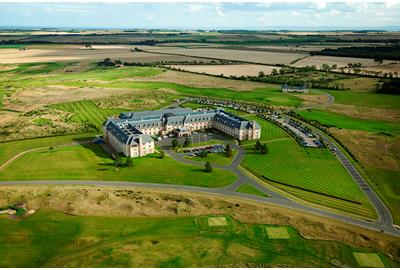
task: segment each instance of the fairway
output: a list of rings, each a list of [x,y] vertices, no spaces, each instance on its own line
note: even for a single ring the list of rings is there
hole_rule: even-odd
[[[314,120],[319,122],[323,125],[345,129],[360,130],[371,132],[382,132],[399,135],[400,133],[400,124],[392,122],[376,121],[372,120],[358,119],[336,113],[323,111],[313,110],[315,111],[300,111],[299,114],[303,117],[308,120]]]
[[[375,216],[374,212],[366,197],[353,180],[338,160],[325,148],[317,149],[300,147],[293,139],[273,141],[267,143],[270,152],[265,155],[254,153],[253,144],[246,147],[246,154],[242,164],[246,169],[260,177],[264,180],[269,179],[268,182],[281,188],[294,195],[310,201],[320,203],[326,200],[330,202],[335,201],[337,208],[366,216]]]
[[[107,118],[107,117],[119,115],[119,113],[123,112],[128,110],[115,108],[109,109],[102,109],[97,106],[93,101],[89,100],[84,100],[82,101],[63,103],[50,106],[52,107],[61,110],[73,113],[71,120],[80,123],[93,123],[96,127],[100,128]]]
[[[271,241],[265,230],[266,224],[246,224],[230,219],[233,224],[223,230],[207,229],[197,224],[196,220],[210,218],[210,216],[190,217],[105,217],[68,215],[48,209],[40,209],[36,213],[25,219],[0,219],[0,267],[217,267],[232,267],[237,266],[238,261],[242,264],[262,265],[268,267],[279,265],[302,267],[334,267],[329,258],[337,258],[344,266],[359,267],[355,257],[350,255],[354,252],[368,252],[368,250],[357,248],[334,241],[308,240],[302,237],[292,227],[285,227],[291,238],[284,241]],[[384,266],[395,267],[400,265],[383,256]]]
[[[99,145],[92,144],[75,146],[61,147],[50,150],[41,150],[28,153],[15,160],[0,173],[0,180],[97,180],[143,182],[173,184],[189,185],[205,187],[220,187],[233,183],[237,177],[232,173],[215,167],[212,173],[208,173],[203,170],[203,166],[188,165],[179,163],[168,157],[162,159],[156,154],[134,159],[132,168],[123,167],[116,170],[115,169],[113,160],[109,157]]]
[[[268,238],[273,239],[289,239],[290,237],[286,227],[265,227],[266,233],[267,231]]]
[[[385,267],[380,258],[377,254],[373,253],[363,253],[355,252],[353,253],[360,267],[368,267],[381,268]]]

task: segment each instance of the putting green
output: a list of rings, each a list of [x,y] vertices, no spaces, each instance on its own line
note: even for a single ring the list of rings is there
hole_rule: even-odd
[[[363,253],[355,252],[353,253],[356,259],[358,264],[362,267],[376,267],[381,268],[385,267],[383,263],[378,255],[374,253]]]
[[[290,237],[288,231],[286,227],[267,227],[265,228],[268,236],[268,238],[273,239],[289,239]]]
[[[228,226],[227,221],[225,217],[212,217],[208,218],[208,224],[210,227],[221,226]]]

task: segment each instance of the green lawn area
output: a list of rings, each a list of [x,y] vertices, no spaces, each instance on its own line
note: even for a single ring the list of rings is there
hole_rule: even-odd
[[[93,140],[95,134],[87,133],[77,134],[61,136],[58,136],[39,138],[7,142],[0,143],[0,165],[6,161],[19,153],[31,149],[59,145],[67,144],[79,141]]]
[[[359,267],[352,252],[363,252],[376,253],[380,258],[386,267],[398,267],[399,263],[391,260],[382,254],[363,248],[354,247],[334,241],[310,240],[301,237],[293,227],[281,226],[286,229],[290,239],[269,239],[265,225],[240,223],[227,216],[228,225],[223,228],[214,228],[207,225],[209,216],[187,217],[143,217],[139,218],[119,217],[74,216],[46,209],[42,209],[26,219],[12,219],[0,218],[0,267],[168,267],[225,267],[243,265],[260,265],[267,267],[282,265],[290,267],[338,267],[342,266]],[[335,257],[335,262],[329,259]]]
[[[306,119],[311,120],[319,121],[321,124],[339,128],[358,130],[362,130],[370,132],[383,132],[393,134],[400,134],[400,124],[392,122],[377,121],[371,120],[358,119],[336,113],[329,112],[316,110],[310,111],[299,111],[298,113]]]
[[[249,184],[242,184],[236,191],[236,192],[248,194],[264,197],[269,197],[268,195],[259,190],[253,186]]]
[[[281,128],[276,125],[273,123],[267,120],[265,120],[255,115],[247,115],[242,117],[249,120],[255,120],[261,127],[261,136],[260,141],[264,141],[273,140],[284,138],[288,138],[291,136]],[[247,145],[247,142],[243,143]]]
[[[118,115],[126,109],[111,108],[107,109],[99,108],[93,101],[89,100],[83,100],[81,101],[63,103],[51,105],[51,107],[61,110],[74,113],[71,120],[79,123],[84,123],[88,122],[93,124],[100,128],[107,118],[114,115]]]
[[[366,197],[337,159],[330,153],[328,149],[319,149],[305,148],[298,146],[292,138],[287,140],[274,141],[267,143],[270,152],[265,155],[254,153],[253,146],[249,145],[247,148],[247,152],[242,164],[248,170],[265,180],[263,176],[274,181],[268,181],[268,182],[281,188],[294,195],[303,199],[328,206],[334,201],[337,205],[336,208],[368,217],[374,217],[375,214]],[[346,201],[347,199],[358,203],[355,203]]]
[[[212,164],[224,165],[228,165],[230,164],[237,153],[237,150],[232,149],[232,156],[230,157],[228,157],[224,154],[226,153],[212,153],[207,155],[207,157],[200,157],[194,156],[196,157],[185,156],[185,158],[195,161],[202,162],[209,162]]]
[[[133,159],[133,168],[120,168],[119,171],[114,171],[113,161],[104,151],[99,145],[90,144],[85,145],[62,147],[56,148],[52,151],[44,150],[40,150],[28,153],[22,156],[13,162],[0,173],[0,180],[93,180],[124,181],[190,185],[205,187],[222,187],[230,184],[237,178],[234,174],[225,170],[215,168],[211,174],[204,171],[203,166],[188,165],[179,163],[168,157],[161,159],[155,154]]]
[[[364,92],[342,91],[324,90],[335,97],[335,103],[358,106],[369,107],[381,108],[392,109],[400,109],[400,95],[379,94],[371,92]]]

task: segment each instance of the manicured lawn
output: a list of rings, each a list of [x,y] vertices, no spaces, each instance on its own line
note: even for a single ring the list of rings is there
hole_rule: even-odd
[[[249,184],[242,184],[236,191],[236,192],[248,194],[264,197],[269,197],[269,196],[256,188]]]
[[[120,168],[119,171],[114,171],[113,161],[104,151],[99,145],[90,144],[57,148],[51,151],[47,150],[41,150],[28,153],[17,159],[3,170],[0,174],[0,180],[95,180],[145,182],[189,185],[205,187],[221,187],[232,183],[237,178],[234,174],[225,170],[215,168],[211,174],[204,171],[203,166],[195,166],[178,163],[168,156],[161,160],[156,154],[134,159],[132,168]]]
[[[50,106],[57,109],[74,113],[71,120],[76,122],[83,123],[87,123],[85,122],[91,123],[96,125],[99,129],[109,116],[117,115],[116,116],[120,113],[127,110],[115,108],[106,109],[100,108],[91,100],[83,100],[81,101],[71,102],[52,105]]]
[[[231,163],[237,152],[236,150],[232,150],[232,156],[230,157],[228,157],[224,154],[226,153],[212,153],[207,155],[207,157],[200,157],[194,156],[196,157],[185,156],[185,158],[196,161],[201,162],[210,162],[211,164],[228,165]]]
[[[7,142],[0,143],[0,165],[6,161],[19,153],[31,149],[59,145],[67,144],[79,141],[93,140],[95,134],[88,133],[84,134],[77,134],[61,136],[57,136],[41,138],[32,139],[15,141]]]
[[[269,121],[263,119],[255,115],[245,115],[247,116],[242,116],[246,119],[251,120],[255,120],[261,127],[261,136],[260,141],[265,141],[279,139],[284,138],[288,138],[291,136],[281,128]]]
[[[359,204],[340,200],[342,204],[347,205],[346,210],[354,213],[354,209],[367,216],[375,216],[374,212],[366,197],[336,158],[326,149],[319,149],[303,148],[297,145],[293,139],[286,140],[274,141],[267,143],[269,149],[269,153],[265,155],[253,152],[252,145],[248,146],[246,155],[242,164],[246,168],[263,179],[262,176],[277,182],[267,181],[270,183],[278,186],[289,192],[295,192],[295,196],[301,195],[311,201],[318,203],[326,199],[331,201],[331,196],[337,197],[343,199],[358,202]]]
[[[302,238],[292,227],[280,226],[287,229],[288,239],[269,239],[265,224],[248,224],[240,223],[227,216],[228,227],[218,228],[208,226],[209,216],[189,217],[144,217],[140,218],[72,216],[51,210],[42,209],[29,217],[21,220],[0,218],[0,267],[219,267],[224,267],[250,264],[271,267],[278,265],[293,267],[329,267],[342,266],[359,267],[352,252],[361,252],[376,253],[371,250],[349,246],[335,241],[309,240]],[[395,267],[400,265],[381,254],[377,253],[386,267]],[[335,258],[335,265],[330,258]]]
[[[339,128],[359,130],[362,130],[370,132],[382,132],[394,134],[400,134],[400,124],[391,122],[378,121],[370,120],[358,119],[335,113],[316,110],[311,111],[298,111],[299,114],[306,119],[311,120],[319,121],[321,124]]]

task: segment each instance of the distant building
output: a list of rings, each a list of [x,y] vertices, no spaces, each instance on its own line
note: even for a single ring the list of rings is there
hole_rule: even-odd
[[[117,152],[122,153],[127,156],[134,157],[144,156],[154,152],[154,139],[150,136],[159,136],[173,133],[180,137],[183,136],[190,136],[192,131],[204,129],[214,128],[223,132],[239,140],[246,140],[259,139],[261,135],[261,128],[257,122],[247,120],[233,114],[226,112],[221,109],[217,109],[204,111],[196,111],[189,108],[179,108],[175,109],[167,109],[161,110],[121,113],[118,118],[108,118],[103,127],[105,142],[109,143]]]
[[[286,84],[284,85],[282,85],[281,88],[283,93],[291,92],[308,93],[308,89],[306,84],[305,84],[301,86],[290,86]]]

